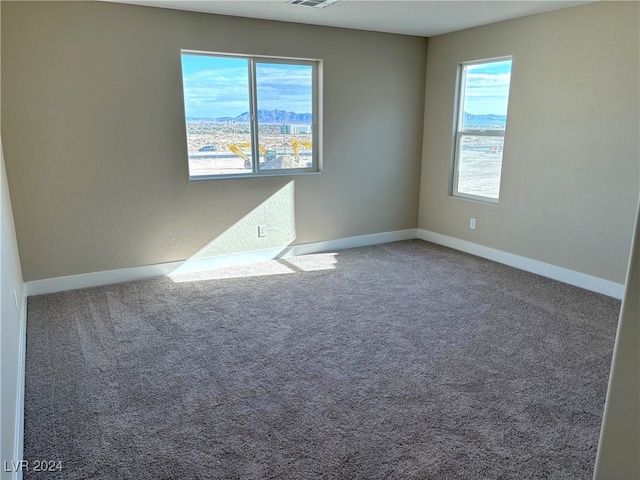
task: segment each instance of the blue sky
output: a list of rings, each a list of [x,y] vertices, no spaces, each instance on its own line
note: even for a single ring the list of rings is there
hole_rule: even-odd
[[[243,58],[221,57],[187,54],[182,54],[183,80],[186,116],[214,118],[223,117],[234,117],[249,110],[248,60]],[[256,68],[258,99],[258,109],[272,110],[276,109],[290,111],[297,113],[311,113],[312,67],[304,65],[257,63]]]
[[[507,111],[511,66],[511,60],[506,61],[494,62],[489,64],[471,65],[467,66],[466,71],[466,86],[464,94],[465,102],[464,109],[467,113],[476,114],[487,114],[506,115]]]

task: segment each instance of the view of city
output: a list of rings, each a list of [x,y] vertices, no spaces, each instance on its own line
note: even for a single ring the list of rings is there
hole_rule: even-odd
[[[250,124],[232,121],[222,122],[203,120],[189,120],[187,124],[187,138],[190,172],[191,176],[246,174],[252,171],[252,157]],[[259,124],[259,164],[261,169],[285,168],[304,168],[311,165],[312,145],[311,125],[283,124]]]
[[[287,62],[265,58],[256,58],[188,53],[182,53],[182,59],[186,128],[190,176],[213,176],[250,174],[256,170],[293,169],[310,168],[313,164],[313,89],[314,67],[312,62],[294,61]],[[253,145],[252,128],[256,129],[258,148]],[[257,106],[252,119],[250,104]]]

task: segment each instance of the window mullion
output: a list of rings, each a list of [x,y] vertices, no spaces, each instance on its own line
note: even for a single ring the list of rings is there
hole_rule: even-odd
[[[463,135],[475,136],[479,136],[504,137],[505,135],[505,130],[459,130],[459,133]]]
[[[453,194],[457,193],[458,187],[458,175],[459,163],[458,161],[460,145],[461,134],[458,129],[456,132],[455,139],[454,154],[452,182],[451,189],[451,193]]]
[[[249,59],[249,75],[250,119],[251,141],[252,171],[254,174],[259,172],[259,156],[260,152],[259,148],[258,127],[257,94],[256,69],[256,63],[254,59]]]

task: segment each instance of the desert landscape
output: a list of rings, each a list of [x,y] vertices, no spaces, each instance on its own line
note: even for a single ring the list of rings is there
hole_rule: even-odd
[[[251,173],[251,135],[250,124],[232,121],[200,120],[187,120],[186,125],[190,176],[234,175]],[[260,124],[258,132],[260,148],[260,159],[259,164],[261,169],[306,168],[312,165],[312,133],[281,133],[287,130],[286,126],[281,124]],[[298,146],[298,155],[294,149],[294,145]]]

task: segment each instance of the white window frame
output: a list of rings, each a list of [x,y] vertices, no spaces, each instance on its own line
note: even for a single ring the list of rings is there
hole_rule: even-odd
[[[462,142],[462,138],[466,135],[473,136],[485,136],[502,137],[504,146],[504,140],[506,132],[506,123],[505,130],[468,130],[463,129],[467,67],[484,64],[496,63],[509,60],[512,60],[512,56],[504,56],[495,58],[464,62],[458,65],[457,84],[457,90],[455,110],[456,112],[454,128],[454,145],[452,159],[452,177],[450,190],[450,194],[456,197],[489,203],[498,204],[500,195],[498,192],[498,198],[470,194],[458,191],[460,148]],[[501,160],[501,171],[502,169],[502,159]]]
[[[266,56],[235,54],[182,49],[180,54],[208,56],[246,59],[249,63],[248,73],[249,103],[251,138],[251,155],[252,169],[246,173],[203,175],[190,175],[189,180],[210,180],[232,178],[244,178],[321,173],[321,107],[320,96],[321,60],[286,57]],[[259,169],[259,139],[257,111],[258,111],[256,63],[290,64],[312,66],[312,166],[303,168],[265,169]],[[185,135],[186,133],[186,109],[184,109],[185,125]]]

